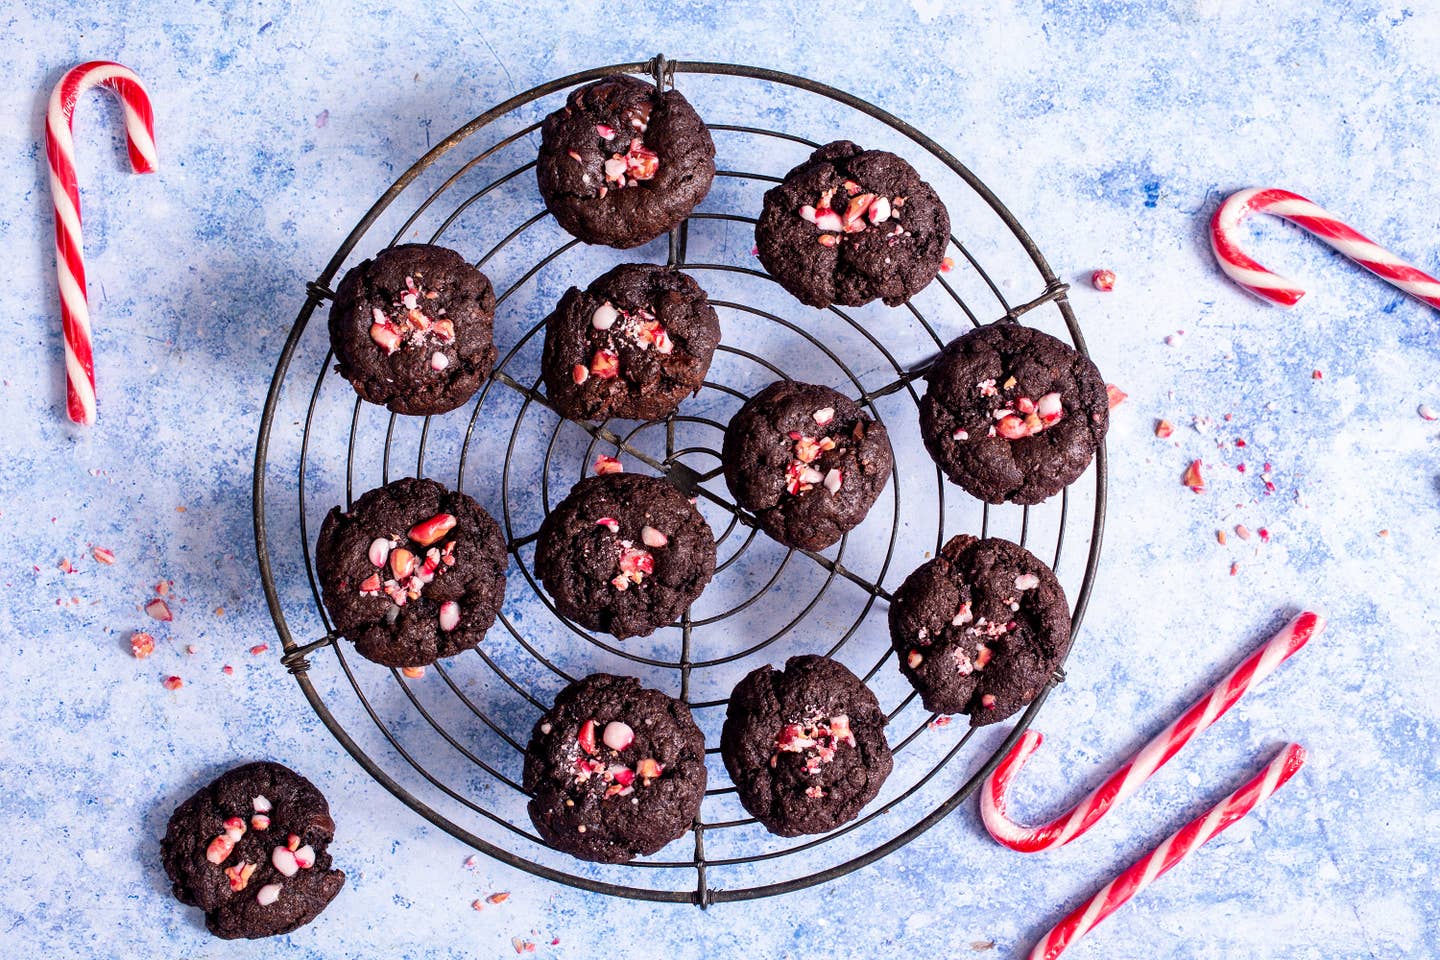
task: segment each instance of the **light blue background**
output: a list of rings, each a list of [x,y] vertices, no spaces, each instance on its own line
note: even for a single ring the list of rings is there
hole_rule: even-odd
[[[1433,955],[1440,946],[1436,729],[1436,426],[1415,413],[1424,401],[1438,408],[1436,315],[1276,220],[1251,229],[1261,260],[1307,282],[1312,293],[1291,313],[1250,300],[1216,272],[1205,239],[1205,220],[1224,193],[1257,184],[1303,192],[1433,273],[1438,269],[1433,145],[1440,139],[1440,14],[1421,5],[1199,2],[883,3],[864,5],[633,3],[117,3],[0,5],[10,73],[0,125],[0,247],[8,262],[0,297],[4,693],[0,700],[0,802],[8,839],[0,851],[0,953],[6,956],[513,956],[512,936],[538,941],[537,956],[824,957],[1016,955],[1114,873],[1256,770],[1286,739],[1306,743],[1313,759],[1288,789],[1106,922],[1074,956],[1341,957]],[[783,898],[700,910],[586,896],[469,854],[370,780],[321,727],[274,655],[249,656],[250,645],[275,640],[252,555],[250,488],[254,434],[273,363],[310,281],[372,200],[431,144],[501,99],[557,75],[662,51],[677,59],[733,60],[802,73],[870,99],[930,133],[995,188],[1065,278],[1100,369],[1131,395],[1110,429],[1111,507],[1103,565],[1069,675],[1036,724],[1050,737],[1015,791],[1016,814],[1037,820],[1081,795],[1299,605],[1319,605],[1331,629],[1085,839],[1055,853],[1024,858],[993,845],[970,804],[893,857],[831,885]],[[173,804],[220,768],[269,755],[318,780],[341,829],[334,851],[351,882],[324,916],[283,943],[220,944],[167,895],[156,847]],[[126,170],[117,111],[106,95],[86,97],[76,122],[101,395],[99,425],[83,431],[66,424],[42,134],[45,97],[66,66],[94,57],[120,59],[144,76],[156,102],[161,173],[140,179]],[[133,661],[126,640],[154,583],[165,577],[184,600],[150,661]],[[781,104],[712,98],[707,116],[766,122],[823,139],[833,131]],[[1186,462],[1204,457],[1211,488],[1198,497],[1178,482]],[[1269,544],[1214,538],[1239,523],[1272,532]],[[1082,285],[1097,265],[1120,276],[1108,296]],[[472,912],[471,900],[502,889],[512,900]],[[1277,492],[1263,495],[1260,461],[1273,462]],[[115,550],[114,568],[92,561],[91,544]],[[510,610],[523,612],[525,586],[512,578]],[[1152,436],[1159,417],[1177,424],[1171,442]],[[187,680],[176,694],[159,686],[169,672]]]

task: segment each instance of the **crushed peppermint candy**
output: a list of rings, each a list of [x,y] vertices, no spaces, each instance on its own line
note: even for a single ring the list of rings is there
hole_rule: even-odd
[[[421,345],[430,342],[442,344],[455,342],[454,322],[444,318],[445,309],[437,309],[432,316],[422,308],[422,301],[438,300],[438,291],[427,291],[418,285],[414,276],[406,276],[405,290],[390,302],[388,310],[372,306],[369,334],[372,341],[390,357],[407,344]],[[444,357],[443,353],[437,352],[432,355],[431,367],[438,371],[448,366],[448,357],[444,365],[435,366],[435,357]]]
[[[1170,437],[1174,431],[1174,426],[1167,420],[1161,419],[1156,422],[1154,432],[1156,437],[1164,439]]]
[[[137,659],[145,659],[153,653],[155,645],[154,637],[148,633],[137,632],[131,635],[130,642],[132,655]]]
[[[795,753],[803,756],[805,773],[817,774],[822,764],[832,762],[841,745],[848,744],[852,748],[856,747],[856,740],[850,728],[848,714],[830,716],[816,715],[783,725],[776,737],[770,761],[771,768],[777,767],[781,753]]]
[[[833,469],[829,472],[836,475],[835,486],[831,489],[826,479],[829,475],[811,465],[823,454],[837,448],[836,442],[830,437],[815,438],[792,430],[788,436],[793,445],[793,458],[787,467],[785,489],[790,495],[797,495],[813,489],[815,485],[824,483],[832,493],[839,489],[839,471]]]
[[[617,458],[603,454],[596,457],[593,466],[593,470],[596,475],[605,475],[619,473],[623,472],[623,466]]]
[[[113,565],[116,561],[115,555],[111,550],[101,547],[94,547],[92,550],[92,556],[98,562],[105,565]]]
[[[163,622],[172,622],[174,618],[172,611],[166,601],[162,599],[157,598],[151,600],[144,605],[144,612],[153,619]]]
[[[174,691],[183,687],[183,680],[177,676],[168,676],[163,680],[162,684],[167,690]]]
[[[1182,483],[1198,494],[1204,492],[1206,488],[1201,472],[1201,461],[1197,459],[1191,462],[1187,468],[1182,478]]]
[[[1040,580],[1038,576],[1034,574],[1025,573],[1017,576],[1014,581],[1015,590],[1026,591],[1039,587]]]
[[[846,196],[843,202],[843,209],[837,210],[833,205],[840,188],[831,188],[823,192],[816,203],[803,205],[797,210],[800,218],[815,225],[820,234],[817,239],[822,245],[835,247],[844,235],[863,232],[868,227],[877,227],[891,220],[898,208],[903,206],[904,197],[892,198],[867,192],[855,181],[846,180],[843,185]],[[908,233],[897,221],[892,229],[887,232],[888,244],[892,245]]]
[[[1097,290],[1103,292],[1109,292],[1113,290],[1116,280],[1116,275],[1113,271],[1106,269],[1096,269],[1091,276],[1091,284]]]
[[[457,527],[458,520],[453,514],[439,513],[416,524],[406,532],[404,540],[399,536],[377,538],[370,543],[367,552],[368,561],[376,569],[357,585],[361,596],[374,597],[387,596],[393,606],[389,609],[397,615],[400,607],[421,597],[426,587],[449,567],[455,565],[455,541],[443,539]],[[442,604],[441,623],[446,619]]]
[[[1106,384],[1107,399],[1109,408],[1114,409],[1125,401],[1129,395],[1113,384]]]
[[[256,897],[257,903],[262,906],[267,906],[275,903],[278,899],[281,893],[282,885],[278,883],[273,883],[262,886],[258,891]]]
[[[626,591],[631,584],[638,584],[654,571],[654,557],[649,551],[634,546],[633,541],[622,539],[619,543],[621,549],[616,562],[620,572],[610,583],[619,591]]]

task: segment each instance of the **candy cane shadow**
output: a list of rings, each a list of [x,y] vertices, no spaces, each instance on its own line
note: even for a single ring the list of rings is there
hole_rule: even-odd
[[[1213,786],[1207,793],[1189,802],[1165,822],[1158,823],[1118,851],[1114,857],[1100,861],[1087,854],[1083,862],[1096,865],[1096,878],[1080,884],[1078,889],[1036,921],[1022,941],[1016,943],[1014,957],[1028,957],[1030,949],[1067,916],[1131,866],[1154,851],[1166,838],[1201,816],[1263,770],[1273,760],[1290,744],[1291,740],[1280,738],[1266,741],[1228,781]],[[1175,871],[1195,871],[1197,882],[1214,881],[1214,888],[1238,897],[1245,895],[1244,882],[1235,877],[1250,877],[1253,894],[1263,895],[1263,873],[1259,870],[1240,875],[1230,871],[1235,865],[1232,859],[1206,856],[1220,848],[1249,841],[1263,828],[1269,804],[1305,802],[1294,797],[1298,783],[1293,782],[1276,795],[1235,821],[1233,825],[1176,863],[1174,867],[1082,938],[1102,942],[1087,946],[1094,956],[1108,956],[1104,942],[1108,928],[1126,923],[1125,916],[1154,909],[1145,905],[1153,890]],[[1154,956],[1164,956],[1165,943],[1160,940],[1153,913],[1127,922],[1143,925],[1130,943],[1146,937],[1147,952]],[[1187,941],[1217,945],[1217,938],[1193,931],[1172,934],[1176,946]],[[1051,868],[1062,875],[1077,873],[1075,863],[1056,863]],[[1302,769],[1293,780],[1302,780],[1307,772]],[[1088,948],[1075,946],[1077,957]],[[1272,869],[1279,870],[1279,864],[1269,864]]]
[[[1152,725],[1137,732],[1130,741],[1116,747],[1112,755],[1117,759],[1103,762],[1082,777],[1067,772],[1067,791],[1052,799],[1044,811],[1017,809],[1014,786],[1008,801],[1008,814],[1019,823],[1045,823],[1068,811],[1113,774],[1120,764],[1132,757],[1157,734],[1212,688],[1252,652],[1305,609],[1299,606],[1283,608],[1262,628],[1251,634],[1249,639],[1238,645],[1235,654],[1223,660],[1206,675],[1196,679],[1162,706],[1152,703],[1150,711],[1156,718]],[[966,804],[964,823],[969,831],[1000,850],[1000,856],[1039,859],[1060,855],[1058,851],[1023,853],[1007,850],[991,838],[983,823],[978,804]],[[1195,744],[1204,739],[1203,731],[1190,745],[1150,778],[1152,782],[1166,776],[1181,776],[1186,756],[1196,752]],[[1059,685],[1050,695],[1052,700],[1063,696],[1067,687],[1079,682],[1086,672],[1083,667],[1076,669],[1077,655],[1083,657],[1083,640],[1075,644],[1079,654],[1072,653],[1066,682]],[[1045,744],[1058,753],[1078,748],[1083,740],[1072,731],[1046,736]],[[1110,829],[1122,817],[1112,812],[1085,832],[1091,834]],[[1045,734],[1046,712],[1042,710],[1031,729]],[[1273,676],[1248,697],[1263,696],[1267,687],[1278,681]],[[1035,775],[1033,758],[1017,780],[1029,773]],[[1223,716],[1216,725],[1224,725],[1227,719]],[[1073,844],[1084,844],[1081,836]],[[1284,664],[1276,672],[1283,673]]]

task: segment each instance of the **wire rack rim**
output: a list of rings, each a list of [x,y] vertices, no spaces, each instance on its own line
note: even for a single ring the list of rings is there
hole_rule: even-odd
[[[266,519],[266,487],[269,445],[278,406],[300,340],[321,300],[331,295],[330,282],[361,239],[393,202],[434,162],[487,125],[521,107],[566,88],[616,73],[651,73],[660,84],[680,73],[722,75],[777,83],[831,99],[883,123],[912,140],[945,165],[982,198],[1017,239],[1045,281],[1045,293],[1018,312],[1054,301],[1078,350],[1086,353],[1086,345],[1061,283],[1027,232],[984,183],[939,144],[906,122],[853,95],[822,83],[765,68],[699,61],[669,61],[659,55],[651,60],[598,67],[557,78],[507,99],[451,133],[396,179],[352,229],[315,281],[307,285],[307,296],[277,359],[259,425],[253,474],[253,495],[256,554],[267,605],[282,645],[282,663],[293,673],[312,709],[342,746],[374,779],[431,823],[488,856],[529,873],[592,892],[635,899],[701,905],[784,894],[838,878],[888,855],[943,819],[979,785],[1029,725],[1063,674],[1063,668],[1042,690],[991,757],[955,793],[901,833],[847,861],[811,874],[737,890],[709,886],[702,830],[696,830],[694,864],[700,882],[695,890],[657,889],[623,886],[559,870],[517,855],[451,822],[402,786],[364,751],[332,714],[308,675],[308,653],[336,642],[326,619],[326,637],[299,645],[291,634],[274,578]],[[1100,553],[1106,507],[1106,457],[1103,443],[1096,453],[1095,513],[1090,533],[1090,548],[1072,619],[1077,632],[1090,597]],[[962,248],[1009,313],[1014,310],[981,266]],[[319,393],[319,382],[310,402],[311,416]],[[308,455],[308,437],[301,453],[302,466]],[[444,188],[424,201],[420,214]],[[778,134],[804,143],[803,138]]]

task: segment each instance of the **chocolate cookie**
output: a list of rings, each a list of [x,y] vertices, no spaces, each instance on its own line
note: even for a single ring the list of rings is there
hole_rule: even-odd
[[[974,727],[1006,719],[1031,702],[1058,668],[1070,644],[1070,614],[1065,595],[1051,570],[1025,549],[1007,540],[959,535],[947,542],[939,555],[914,571],[897,590],[889,612],[890,633],[901,671],[920,694],[925,708],[940,714],[967,713]]]
[[[507,562],[506,544],[496,521],[475,501],[432,480],[407,477],[361,495],[348,513],[333,507],[322,525],[316,548],[316,565],[325,604],[337,632],[355,643],[358,653],[375,662],[392,667],[423,666],[479,645],[503,603]]]
[[[229,770],[186,800],[174,811],[161,844],[162,861],[176,900],[204,910],[207,928],[217,937],[227,939],[268,937],[288,933],[316,918],[339,892],[346,878],[343,872],[333,868],[328,848],[336,830],[324,797],[311,782],[278,763],[254,762]]]
[[[722,451],[722,462],[727,485],[739,505],[755,513],[762,530],[784,545],[819,551],[833,544],[863,520],[888,481],[894,461],[885,426],[866,415],[858,404],[829,387],[780,380],[763,389],[743,405],[727,426]]]
[[[949,214],[936,193],[905,160],[889,152],[863,149],[850,141],[837,141],[818,148],[808,160],[791,170],[782,183],[766,192],[756,230],[757,253],[766,270],[789,292],[808,305],[823,308],[836,304],[855,306],[880,298],[890,306],[898,306],[930,283],[939,271],[949,237]]]
[[[596,674],[571,683],[557,696],[554,706],[536,722],[525,756],[524,789],[532,795],[527,812],[540,835],[549,845],[587,861],[617,863],[654,853],[689,830],[700,809],[707,782],[704,738],[686,705],[660,692],[642,688],[636,678]]]
[[[653,84],[625,75],[615,75],[572,91],[564,107],[545,118],[536,170],[539,189],[549,210],[564,229],[583,241],[625,249],[647,242],[679,225],[708,194],[715,172],[715,148],[708,129],[683,95],[674,90],[658,92]]]
[[[732,692],[722,733],[721,753],[743,806],[774,834],[788,836],[827,832],[854,818],[877,794],[892,768],[892,757],[883,729],[887,721],[873,693],[844,665],[819,655],[792,656],[780,672],[767,665],[748,674]]]
[[[493,341],[494,294],[489,279],[454,250],[429,245],[411,244],[391,247],[345,273],[329,313],[329,332],[338,370],[362,398],[401,414],[424,415],[444,413],[465,403],[490,375],[497,353]]]
[[[607,631],[619,639],[649,635],[657,628],[671,623],[699,596],[715,571],[716,549],[712,531],[693,504],[664,479],[636,474],[612,473],[582,479],[543,521],[538,538],[534,567],[560,614],[589,629]]]
[[[977,329],[948,343],[927,376],[928,386],[920,405],[921,432],[927,449],[949,478],[974,496],[991,503],[1036,504],[1058,492],[1083,474],[1108,429],[1108,400],[1105,384],[1092,361],[1053,336],[1016,323],[1002,321]]]
[[[620,265],[593,281],[586,290],[570,287],[547,320],[542,369],[549,401],[561,415],[574,420],[626,419],[655,420],[673,412],[683,398],[699,391],[720,338],[719,320],[698,283],[674,268],[637,263]]]

